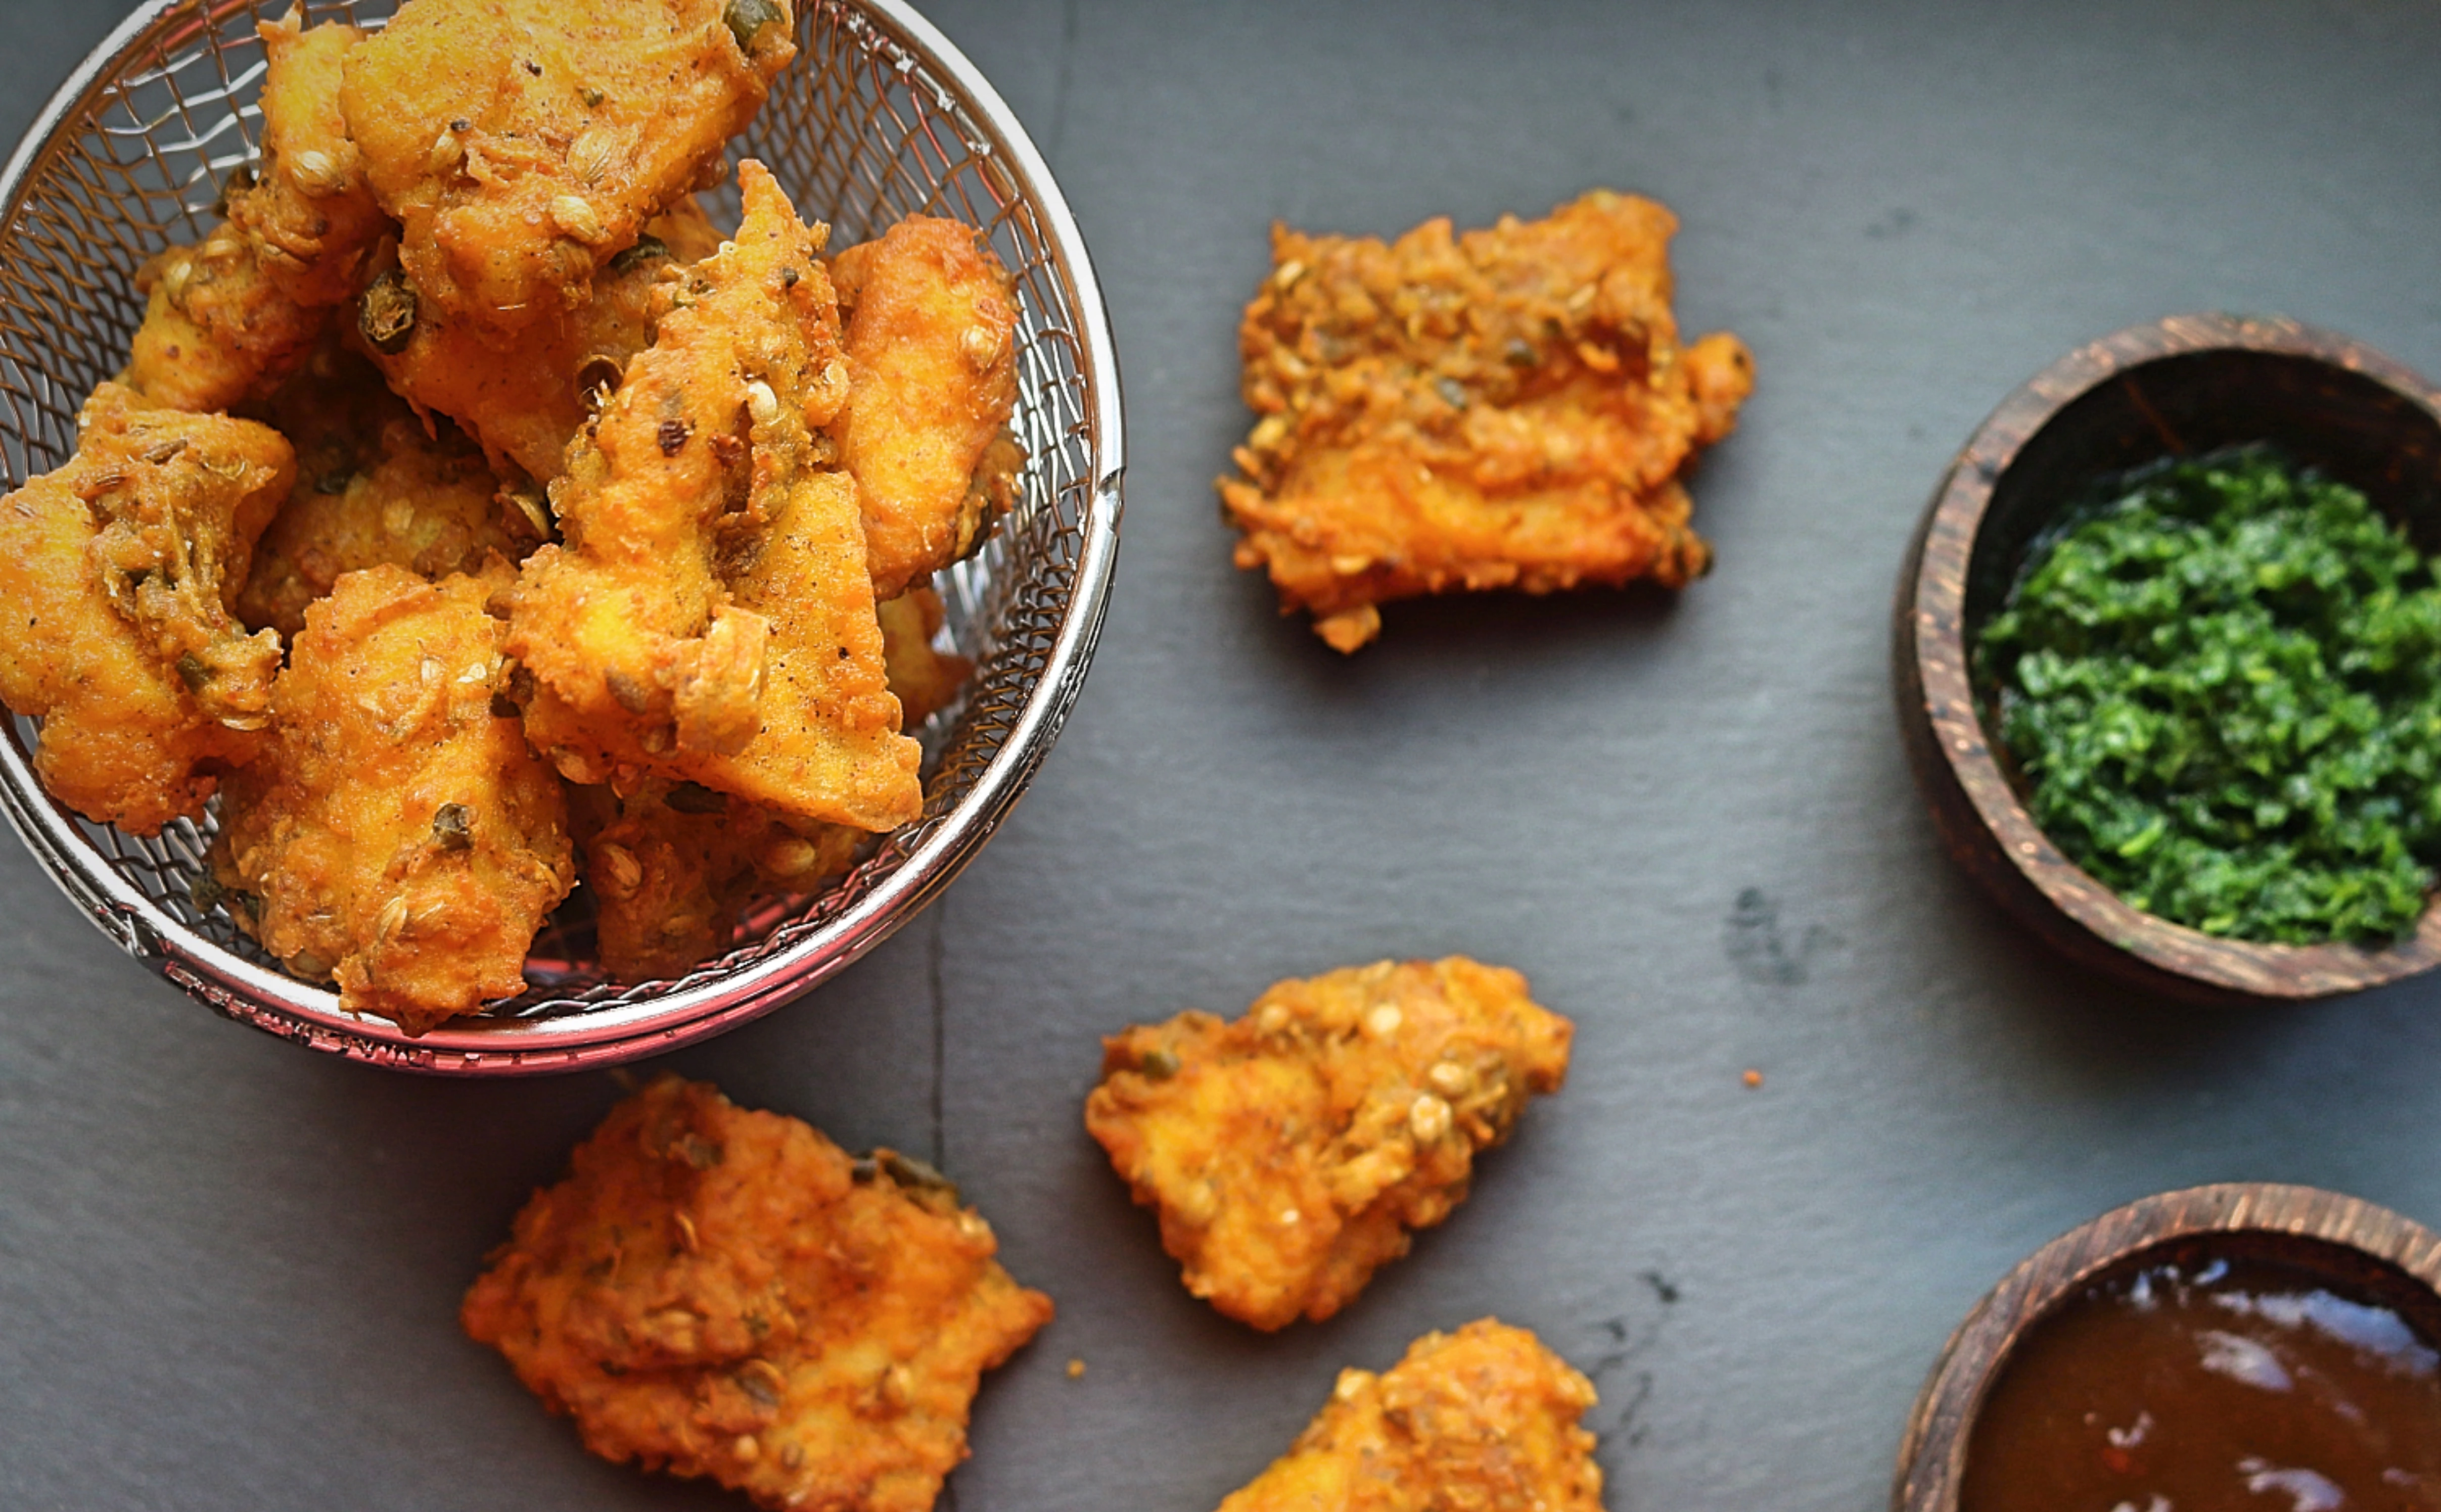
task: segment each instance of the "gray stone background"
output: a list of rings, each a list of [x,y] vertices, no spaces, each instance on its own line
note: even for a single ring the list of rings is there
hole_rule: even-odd
[[[1011,1269],[1058,1298],[1059,1319],[984,1390],[960,1507],[1201,1512],[1283,1450],[1344,1364],[1385,1365],[1415,1334],[1492,1313],[1529,1326],[1593,1376],[1612,1507],[1848,1509],[1881,1505],[1904,1413],[1943,1339],[1981,1290],[2040,1241],[2125,1198],[2211,1179],[2311,1181],[2441,1222],[2441,984],[2285,1012],[2200,1013],[2139,999],[2064,966],[1980,900],[1939,852],[1903,765],[1890,707],[1886,615],[1904,539],[1947,456],[2007,390],[2082,339],[2200,307],[2296,315],[2441,374],[2441,7],[2429,0],[1758,0],[1196,4],[1182,0],[936,0],[929,13],[995,81],[1057,169],[1105,279],[1128,382],[1129,514],[1109,632],[1075,721],[1013,822],[945,900],[832,987],[670,1064],[837,1136],[935,1154],[998,1228]],[[453,1323],[458,1295],[519,1203],[621,1091],[607,1075],[484,1087],[418,1080],[316,1057],[218,1019],[114,954],[12,845],[0,845],[0,1503],[11,1508],[715,1508],[734,1498],[595,1461]],[[1266,585],[1231,569],[1209,483],[1247,421],[1235,393],[1237,311],[1267,266],[1267,223],[1389,235],[1431,215],[1536,214],[1595,184],[1655,193],[1684,220],[1674,256],[1688,331],[1733,328],[1757,351],[1762,387],[1694,491],[1720,566],[1674,604],[1637,593],[1401,607],[1376,648],[1344,660],[1274,611]],[[1078,1123],[1102,1032],[1193,1004],[1234,1013],[1273,979],[1380,957],[1456,951],[1517,965],[1580,1030],[1570,1084],[1481,1167],[1477,1195],[1335,1322],[1260,1338],[1194,1303]],[[0,137],[12,138],[118,11],[108,0],[5,0]]]

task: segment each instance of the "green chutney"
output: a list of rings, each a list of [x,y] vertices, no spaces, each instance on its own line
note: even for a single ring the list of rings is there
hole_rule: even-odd
[[[2270,943],[2391,942],[2414,930],[2441,863],[2441,595],[2433,566],[2356,490],[2296,468],[2270,447],[2248,447],[2159,464],[2120,478],[2035,544],[2005,604],[1977,639],[1976,671],[2037,824],[2067,856],[2136,908],[2212,935]]]

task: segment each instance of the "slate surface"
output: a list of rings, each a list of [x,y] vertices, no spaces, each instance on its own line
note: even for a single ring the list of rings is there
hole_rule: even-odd
[[[2083,338],[2179,310],[2277,311],[2339,328],[2441,374],[2441,7],[2431,0],[1840,0],[1203,5],[1182,0],[938,0],[930,13],[994,79],[1058,170],[1106,280],[1129,387],[1129,517],[1109,632],[1075,722],[1013,822],[944,903],[822,994],[672,1063],[837,1135],[936,1154],[998,1227],[1011,1269],[1058,1296],[1059,1321],[986,1387],[954,1497],[964,1509],[1207,1509],[1287,1446],[1343,1363],[1386,1364],[1414,1334],[1491,1313],[1529,1325],[1596,1377],[1612,1507],[1861,1509],[1884,1503],[1901,1419],[1946,1331],[2008,1265],[2066,1227],[2139,1194],[2215,1179],[2313,1181],[2441,1222],[2441,983],[2305,1010],[2206,1015],[2136,999],[2062,966],[1973,895],[1936,849],[1892,733],[1885,619],[1902,543],[1947,455],[2008,389]],[[323,1060],[217,1019],[119,959],[11,845],[0,846],[0,1503],[11,1508],[719,1508],[732,1498],[595,1462],[452,1323],[457,1295],[518,1203],[619,1092],[607,1076],[493,1087],[425,1082]],[[1209,484],[1241,428],[1232,333],[1276,216],[1311,228],[1392,234],[1429,215],[1535,214],[1594,184],[1654,192],[1684,219],[1676,258],[1686,327],[1736,329],[1759,353],[1761,390],[1695,490],[1720,567],[1673,606],[1636,594],[1396,608],[1382,644],[1346,661],[1274,613],[1263,584],[1231,570]],[[1457,950],[1518,965],[1581,1029],[1571,1083],[1483,1166],[1477,1196],[1333,1323],[1258,1338],[1193,1303],[1077,1123],[1103,1031],[1191,1004],[1235,1012],[1273,978],[1380,957]],[[113,16],[108,4],[7,0],[0,136],[14,135]]]

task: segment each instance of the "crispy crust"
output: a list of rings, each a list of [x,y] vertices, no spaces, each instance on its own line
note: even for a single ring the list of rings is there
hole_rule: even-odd
[[[1449,1334],[1431,1333],[1417,1341],[1396,1366],[1379,1375],[1357,1369],[1343,1370],[1329,1401],[1287,1454],[1220,1505],[1220,1512],[1600,1512],[1602,1474],[1592,1457],[1596,1437],[1578,1423],[1597,1400],[1592,1383],[1527,1331],[1484,1318]]]
[[[1023,455],[1007,428],[1017,397],[1014,340],[1017,308],[1009,275],[971,225],[947,219],[910,215],[878,239],[842,250],[830,267],[845,319],[844,345],[854,381],[833,428],[842,463],[858,481],[877,598],[887,601],[975,549],[1013,501]]]
[[[226,194],[227,220],[196,247],[170,248],[148,262],[136,280],[150,301],[122,380],[156,405],[200,412],[221,411],[266,394],[303,358],[329,325],[333,308],[355,295],[369,260],[389,224],[373,198],[336,105],[341,69],[364,33],[338,22],[305,30],[296,13],[258,28],[266,52],[263,157],[260,172]]]
[[[829,284],[814,256],[820,244],[760,163],[741,166],[746,218],[733,243],[666,288],[677,303],[570,457],[570,472],[552,488],[567,544],[539,549],[526,564],[515,597],[511,645],[535,684],[526,705],[530,732],[572,781],[592,782],[633,771],[692,781],[805,819],[887,831],[920,812],[919,747],[898,733],[853,480],[829,467],[830,448],[813,430],[836,414],[848,386]]]
[[[434,585],[390,564],[340,576],[330,597],[313,603],[276,690],[273,748],[228,784],[213,873],[238,905],[231,912],[300,977],[335,979],[344,1009],[388,1017],[412,1035],[524,987],[522,965],[539,924],[573,884],[562,787],[495,699],[503,675],[499,623],[484,606],[507,588],[510,569],[497,559],[482,576],[452,575]]]
[[[293,478],[293,452],[275,431],[248,422],[147,407],[129,388],[104,383],[82,409],[79,450],[67,463],[0,500],[0,599],[16,612],[0,616],[0,695],[14,712],[45,719],[35,767],[51,794],[89,819],[151,835],[174,817],[198,818],[221,773],[256,756],[280,650],[275,636],[246,637],[226,610],[254,545]]]
[[[712,1088],[666,1076],[620,1105],[574,1155],[570,1178],[534,1196],[465,1298],[461,1320],[471,1338],[498,1348],[547,1406],[574,1417],[588,1448],[608,1459],[714,1478],[768,1507],[843,1512],[925,1512],[966,1450],[965,1427],[983,1372],[1004,1360],[1052,1317],[1050,1299],[1019,1287],[997,1261],[991,1229],[930,1168],[885,1151],[858,1162],[800,1120],[737,1108]]]
[[[904,729],[913,730],[954,701],[962,685],[974,670],[971,660],[935,648],[933,639],[946,621],[946,609],[936,590],[924,584],[877,606],[884,641],[889,689],[901,706]]]
[[[289,496],[259,542],[236,611],[247,626],[274,628],[287,641],[302,632],[306,605],[329,594],[339,575],[385,563],[403,567],[428,580],[479,571],[493,553],[514,561],[532,549],[537,537],[522,515],[507,511],[498,498],[498,481],[477,448],[445,421],[430,429],[383,386],[379,375],[353,354],[326,345],[270,404],[271,419],[297,449],[299,466]]]
[[[1691,506],[1681,480],[1699,449],[1726,436],[1752,382],[1751,357],[1726,333],[1679,347],[1665,249],[1676,221],[1655,202],[1596,189],[1542,220],[1454,235],[1447,218],[1425,223],[1393,243],[1273,229],[1274,272],[1246,310],[1240,333],[1244,400],[1261,418],[1233,458],[1242,476],[1220,481],[1224,517],[1244,533],[1235,553],[1239,567],[1268,567],[1285,611],[1310,609],[1325,640],[1349,653],[1379,634],[1379,603],[1431,592],[1510,587],[1535,592],[1646,578],[1675,588],[1706,570],[1710,553],[1688,525]]]
[[[1453,956],[1437,963],[1383,963],[1275,984],[1233,1024],[1198,1011],[1106,1038],[1102,1082],[1087,1099],[1086,1125],[1142,1204],[1158,1210],[1165,1249],[1183,1264],[1186,1287],[1225,1314],[1264,1329],[1330,1317],[1360,1292],[1377,1267],[1406,1252],[1410,1229],[1438,1224],[1466,1197],[1475,1151],[1504,1141],[1531,1094],[1557,1090],[1565,1072],[1573,1026],[1532,1002],[1520,974]]]
[[[726,143],[752,120],[772,80],[795,54],[787,0],[764,0],[772,19],[740,43],[717,0],[407,0],[385,30],[348,60],[340,101],[381,206],[403,224],[399,258],[420,298],[448,316],[494,333],[501,345],[548,310],[580,305],[594,273],[639,239],[648,222],[685,193],[717,179]]]
[[[655,287],[667,273],[714,254],[721,239],[691,197],[647,225],[647,238],[613,259],[592,277],[581,303],[540,311],[513,345],[497,347],[482,327],[417,299],[412,322],[390,352],[377,350],[364,334],[369,322],[362,308],[350,325],[353,344],[381,369],[392,387],[422,413],[450,417],[479,443],[495,467],[545,482],[560,475],[570,441],[636,354],[652,344]],[[375,295],[396,300],[398,294],[383,287]]]

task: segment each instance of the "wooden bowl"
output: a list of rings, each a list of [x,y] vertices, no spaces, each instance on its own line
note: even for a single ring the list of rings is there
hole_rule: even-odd
[[[2396,981],[2441,965],[2441,910],[2429,907],[2413,937],[2388,946],[2259,945],[2211,936],[2134,909],[2067,858],[2035,825],[2001,763],[1969,676],[1969,648],[2014,582],[2027,548],[2061,508],[2097,478],[2165,458],[2267,441],[2363,492],[2428,553],[2441,549],[2441,391],[2399,364],[2352,340],[2286,320],[2197,315],[2125,330],[2072,352],[2009,397],[1973,437],[1937,490],[1909,549],[1893,612],[1895,677],[1901,729],[1912,766],[1946,849],[2004,908],[2066,955],[2155,991],[2203,1001],[2321,999]]]
[[[2343,1291],[2393,1308],[2429,1341],[2441,1341],[2441,1235],[2371,1203],[2313,1188],[2256,1182],[2208,1186],[2151,1197],[2113,1211],[2041,1248],[1981,1300],[1950,1339],[1915,1405],[1900,1449],[1892,1512],[1957,1512],[1970,1438],[1980,1409],[2015,1344],[2063,1302],[2109,1274],[2201,1252],[2273,1262],[2317,1274]]]

